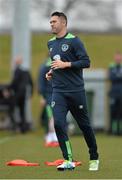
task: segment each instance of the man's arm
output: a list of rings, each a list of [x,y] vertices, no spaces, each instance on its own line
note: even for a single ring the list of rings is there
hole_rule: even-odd
[[[34,86],[32,76],[30,72],[28,71],[29,84],[31,88],[31,96],[33,94]]]
[[[52,79],[53,71],[51,68],[46,74],[45,76],[48,81],[50,81]]]
[[[89,68],[90,66],[90,61],[89,56],[88,56],[85,48],[83,44],[80,40],[79,38],[75,38],[74,40],[73,38],[72,47],[74,50],[75,55],[76,57],[76,61],[72,62],[71,63],[71,67],[77,69],[85,68]]]
[[[19,84],[20,80],[20,73],[21,73],[19,69],[18,68],[14,70],[16,71],[13,72],[13,77],[10,83],[9,88],[15,89],[18,84]]]
[[[71,62],[64,62],[61,60],[56,60],[52,62],[51,67],[53,69],[58,69],[61,68],[59,69],[70,68],[71,66]]]

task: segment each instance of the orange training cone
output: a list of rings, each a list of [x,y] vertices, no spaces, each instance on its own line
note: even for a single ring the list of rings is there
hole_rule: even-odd
[[[61,165],[64,161],[64,159],[59,159],[52,162],[50,162],[48,161],[44,163],[48,166],[56,166]],[[82,162],[78,161],[74,161],[75,165],[75,166],[79,166],[82,165]]]
[[[7,166],[39,166],[40,164],[39,163],[35,163],[27,162],[26,160],[16,159],[17,160],[13,160],[6,163]]]

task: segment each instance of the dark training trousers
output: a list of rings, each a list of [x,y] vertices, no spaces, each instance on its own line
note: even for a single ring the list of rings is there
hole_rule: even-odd
[[[90,159],[90,160],[94,160],[99,158],[98,157],[96,141],[94,133],[89,121],[88,113],[87,108],[85,90],[78,92],[53,92],[52,99],[52,106],[53,110],[54,122],[55,129],[60,146],[61,149],[63,154],[64,159],[73,161],[72,150],[67,133],[66,122],[66,116],[68,111],[70,110],[70,111],[74,117],[78,124],[78,125],[83,133],[85,140],[89,149]]]
[[[122,96],[117,97],[113,96],[114,97],[110,97],[110,131],[109,129],[110,133],[118,135],[122,135]]]

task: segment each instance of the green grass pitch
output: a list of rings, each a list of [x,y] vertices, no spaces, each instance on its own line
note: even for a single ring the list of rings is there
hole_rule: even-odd
[[[74,171],[70,171],[60,172],[57,171],[55,166],[49,167],[44,164],[45,161],[53,161],[57,159],[61,159],[62,157],[59,147],[55,148],[48,148],[44,147],[43,134],[40,130],[23,135],[19,134],[15,136],[7,132],[0,132],[0,179],[121,179],[122,177],[122,137],[109,136],[105,134],[98,134],[96,135],[99,148],[100,158],[100,170],[96,172],[89,172],[88,169],[88,150],[83,138],[84,137],[78,136],[74,136],[70,138],[72,144],[74,159],[84,162],[82,166],[76,167]],[[15,159],[23,159],[32,162],[36,162],[40,163],[40,167],[18,167],[6,166],[6,162]]]

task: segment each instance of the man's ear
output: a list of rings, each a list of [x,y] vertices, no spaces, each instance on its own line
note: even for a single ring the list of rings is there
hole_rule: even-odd
[[[62,18],[61,21],[62,19],[62,23],[65,27],[67,25],[65,19]]]

